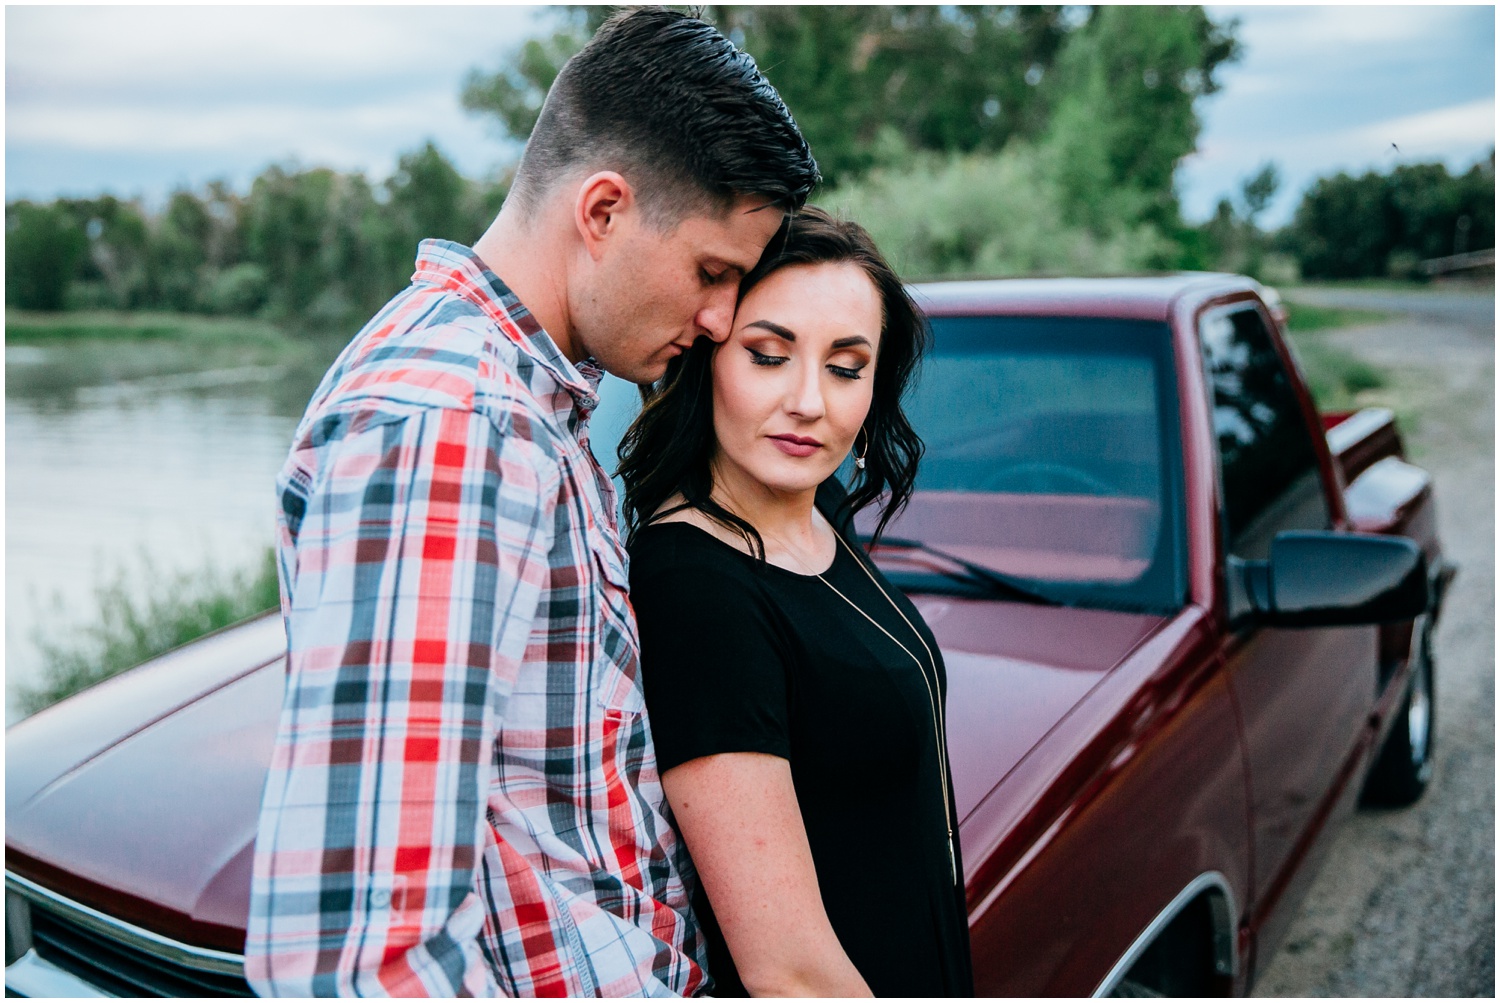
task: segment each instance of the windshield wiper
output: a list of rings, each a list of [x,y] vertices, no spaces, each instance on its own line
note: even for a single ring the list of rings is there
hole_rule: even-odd
[[[946,577],[980,587],[992,595],[1040,605],[1055,606],[1065,605],[1061,600],[1036,591],[1005,574],[969,561],[918,540],[882,536],[879,542],[880,546],[922,552],[949,562],[961,568],[962,572],[935,568],[931,570]],[[857,540],[868,549],[872,541],[872,537],[860,536]]]

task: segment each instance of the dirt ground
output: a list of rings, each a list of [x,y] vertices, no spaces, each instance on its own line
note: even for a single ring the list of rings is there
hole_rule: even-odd
[[[1288,300],[1400,312],[1398,320],[1319,335],[1387,371],[1390,385],[1370,393],[1371,403],[1386,403],[1417,419],[1405,435],[1411,459],[1434,473],[1441,541],[1460,568],[1436,635],[1436,736],[1434,777],[1423,799],[1408,810],[1362,810],[1343,824],[1292,928],[1255,990],[1261,996],[1495,996],[1495,448],[1494,291],[1395,293],[1387,291],[1309,290],[1290,294]]]

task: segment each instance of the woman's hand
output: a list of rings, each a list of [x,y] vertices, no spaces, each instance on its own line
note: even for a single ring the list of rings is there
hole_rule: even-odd
[[[752,996],[872,996],[871,992],[838,941],[825,912],[788,761],[763,753],[729,753],[698,758],[670,769],[663,776],[664,790],[744,985]]]

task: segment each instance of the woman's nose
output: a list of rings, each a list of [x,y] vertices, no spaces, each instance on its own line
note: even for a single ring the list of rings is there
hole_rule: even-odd
[[[793,383],[788,389],[786,405],[788,412],[799,417],[810,420],[821,418],[825,412],[825,404],[823,399],[820,366],[810,365],[797,365],[792,373]]]

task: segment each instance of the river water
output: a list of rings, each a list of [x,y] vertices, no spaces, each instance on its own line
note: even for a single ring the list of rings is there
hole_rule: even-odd
[[[7,345],[5,352],[5,661],[7,725],[20,717],[14,698],[15,683],[35,679],[41,664],[35,634],[59,640],[97,618],[96,588],[120,579],[135,587],[210,565],[222,573],[252,568],[274,534],[274,483],[301,412],[338,345],[291,364],[215,355],[197,360],[184,348],[158,343],[95,344],[85,350],[47,345]],[[610,378],[593,436],[598,455],[611,457],[634,398],[633,388]]]

